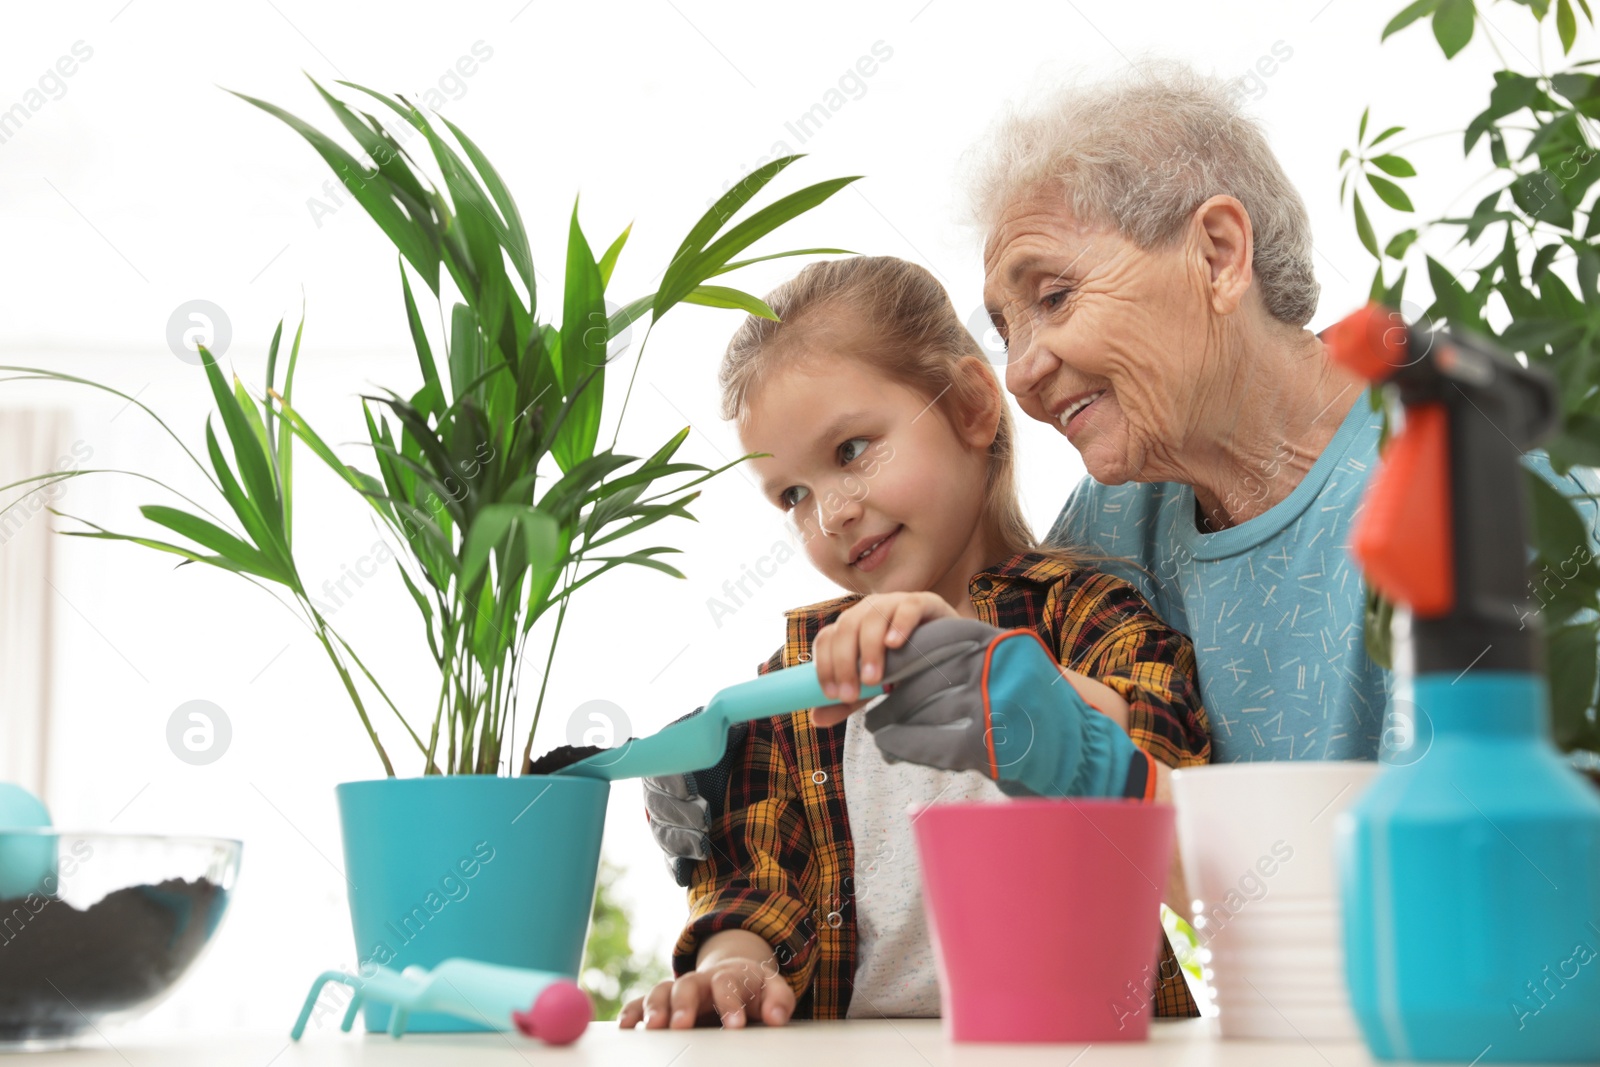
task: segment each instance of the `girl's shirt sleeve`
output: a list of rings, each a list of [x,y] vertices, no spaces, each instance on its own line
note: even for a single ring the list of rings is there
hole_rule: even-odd
[[[1189,638],[1162,623],[1134,587],[1110,574],[1084,570],[1058,587],[1050,608],[1060,664],[1097,680],[1121,694],[1129,706],[1128,735],[1148,757],[1174,768],[1208,763],[1211,755],[1210,727],[1201,696],[1193,645]],[[1130,768],[1129,795],[1153,796],[1155,766]]]

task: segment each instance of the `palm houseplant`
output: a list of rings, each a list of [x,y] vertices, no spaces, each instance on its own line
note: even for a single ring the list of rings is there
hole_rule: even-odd
[[[1371,299],[1409,311],[1408,317],[1485,336],[1523,362],[1548,369],[1559,388],[1562,421],[1545,447],[1556,473],[1600,463],[1600,183],[1600,58],[1566,62],[1564,69],[1548,70],[1541,38],[1537,66],[1521,49],[1501,52],[1495,27],[1485,26],[1481,36],[1501,61],[1481,110],[1464,118],[1465,128],[1396,141],[1406,127],[1370,123],[1371,107],[1361,114],[1355,147],[1341,153],[1341,199],[1349,199],[1358,239],[1376,261]],[[1596,650],[1600,640],[1600,567],[1591,546],[1593,523],[1582,516],[1600,506],[1586,494],[1564,495],[1545,479],[1528,473],[1535,546],[1527,601],[1545,625],[1553,739],[1596,784],[1600,784],[1600,725],[1596,704]],[[1463,159],[1473,164],[1472,210],[1406,225],[1383,241],[1368,207],[1374,197],[1401,220],[1417,211],[1403,183],[1418,173],[1402,152],[1407,145],[1438,136],[1460,136]],[[1383,39],[1425,20],[1447,60],[1469,45],[1484,17],[1476,0],[1414,0],[1386,23]],[[1541,36],[1552,18],[1563,57],[1572,55],[1583,22],[1594,25],[1588,0],[1514,0],[1530,14]],[[1366,642],[1379,663],[1389,660],[1389,605],[1370,593]],[[1424,248],[1431,235],[1454,236],[1466,266],[1454,270]],[[1424,273],[1430,294],[1411,303]]]
[[[577,975],[593,899],[608,785],[579,777],[500,773],[529,756],[565,614],[576,593],[612,570],[631,565],[683,577],[666,559],[671,546],[632,547],[639,534],[669,518],[689,518],[697,486],[740,461],[712,468],[679,457],[687,426],[646,457],[625,454],[599,440],[611,339],[648,316],[633,368],[635,377],[655,324],[681,302],[773,315],[758,298],[711,280],[757,260],[843,250],[803,249],[736,259],[751,245],[856,180],[848,177],[813,184],[734,219],[797,156],[782,157],[750,173],[706,210],[678,247],[654,291],[607,313],[606,289],[629,229],[596,255],[573,208],[557,314],[540,307],[532,254],[519,210],[500,174],[463,130],[441,117],[442,129],[409,102],[346,82],[337,83],[397,115],[403,136],[312,82],[366,159],[273,103],[235,94],[290,126],[314,148],[398,250],[402,302],[423,385],[409,396],[386,390],[361,398],[369,465],[344,461],[295,407],[295,378],[304,322],[285,347],[281,322],[268,350],[264,393],[254,396],[205,349],[199,353],[215,410],[206,420],[204,460],[146,405],[108,386],[37,368],[7,368],[13,377],[67,380],[122,396],[155,419],[202,472],[222,504],[214,509],[180,494],[186,508],[154,503],[139,509],[154,531],[129,533],[88,524],[70,534],[130,543],[235,574],[289,604],[313,634],[373,745],[385,777],[337,787],[357,954],[362,966],[432,965],[453,955]],[[421,714],[393,700],[308,590],[294,556],[293,457],[296,441],[355,491],[402,548],[395,567],[418,612],[439,681]],[[535,625],[552,614],[541,681],[519,754],[511,732],[521,696],[518,683]],[[399,777],[375,720],[396,717],[418,777]],[[438,301],[443,336],[429,337],[413,279]],[[403,142],[420,134],[443,187],[427,178]],[[37,488],[102,470],[76,470],[28,478]],[[412,1019],[410,1029],[456,1029],[464,1025],[442,1017]],[[387,1024],[387,1008],[367,1006],[368,1029]],[[616,418],[619,429],[633,381],[630,376]]]

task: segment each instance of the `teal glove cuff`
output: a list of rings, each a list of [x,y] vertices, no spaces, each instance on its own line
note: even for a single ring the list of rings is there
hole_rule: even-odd
[[[1130,769],[1144,763],[1144,757],[1126,733],[1108,716],[1089,705],[1065,677],[1041,639],[1031,631],[1009,631],[993,641],[983,675],[983,688],[991,739],[992,774],[1007,793],[1018,795],[1015,785],[1037,796],[1123,796],[1129,784]]]
[[[914,631],[904,646],[888,651],[885,674],[886,696],[867,710],[865,723],[886,759],[910,761],[932,767],[983,772],[1010,795],[1049,796],[1146,797],[1152,763],[1113,720],[1086,702],[1062,673],[1051,650],[1035,631],[1023,628],[1004,631],[975,619],[944,618],[927,622]]]

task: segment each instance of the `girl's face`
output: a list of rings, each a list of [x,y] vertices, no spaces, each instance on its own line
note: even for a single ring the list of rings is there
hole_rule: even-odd
[[[862,594],[934,590],[959,609],[968,605],[967,580],[988,564],[980,521],[989,461],[987,450],[995,435],[999,411],[975,419],[958,431],[929,397],[891,380],[860,360],[812,346],[790,345],[780,357],[785,363],[753,391],[738,431],[745,450],[772,454],[752,461],[765,497],[789,515],[815,568],[846,590]]]

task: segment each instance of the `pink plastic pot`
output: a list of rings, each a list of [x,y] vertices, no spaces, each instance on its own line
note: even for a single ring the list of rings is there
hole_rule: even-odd
[[[998,803],[952,803],[913,811],[928,917],[938,963],[946,1034],[955,1041],[1004,1042],[1070,1042],[1135,1041],[1147,1039],[1161,945],[1160,905],[1175,842],[1172,806],[1117,800],[1029,799]]]

